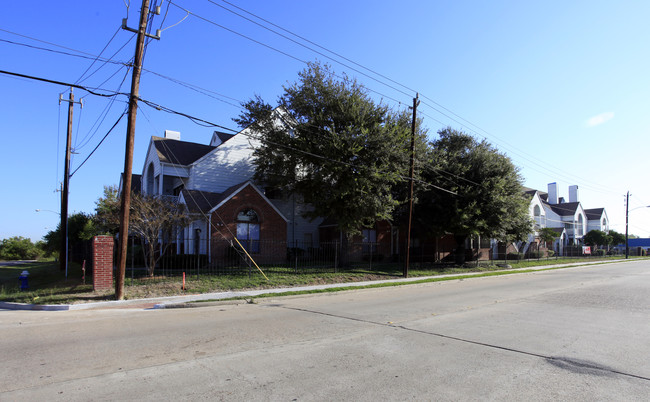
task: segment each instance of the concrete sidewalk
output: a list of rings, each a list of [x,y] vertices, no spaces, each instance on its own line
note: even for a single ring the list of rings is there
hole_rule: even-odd
[[[130,309],[158,309],[182,307],[189,307],[187,303],[202,301],[220,301],[235,298],[255,297],[264,294],[276,294],[288,292],[307,291],[337,288],[360,287],[376,284],[392,283],[401,284],[407,284],[413,282],[432,279],[439,279],[451,277],[456,278],[469,278],[483,275],[488,272],[495,273],[506,271],[538,271],[550,268],[562,268],[581,267],[589,265],[611,264],[622,263],[634,260],[618,260],[614,262],[587,262],[530,267],[513,269],[506,268],[502,270],[418,277],[388,279],[384,280],[305,286],[242,291],[234,291],[175,296],[141,299],[95,302],[63,305],[44,305],[4,302],[0,302],[0,309],[23,310],[54,311],[101,309],[113,309],[117,308]]]

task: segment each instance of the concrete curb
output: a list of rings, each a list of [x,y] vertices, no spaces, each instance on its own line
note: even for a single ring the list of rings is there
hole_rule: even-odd
[[[243,300],[226,300],[234,298],[252,298],[265,294],[277,294],[289,292],[296,292],[337,288],[360,287],[376,284],[395,283],[407,284],[411,282],[450,277],[469,278],[483,275],[487,272],[474,272],[470,273],[449,274],[423,277],[397,278],[384,280],[330,284],[309,286],[264,289],[247,291],[210,293],[178,296],[159,297],[155,298],[84,303],[64,305],[43,305],[20,303],[0,302],[0,309],[43,311],[60,311],[123,308],[146,309],[155,309],[201,307],[219,304],[242,304],[247,302]],[[501,270],[489,271],[496,273],[506,271],[540,271],[552,268],[578,268],[583,266],[594,265],[624,263],[632,260],[620,260],[613,262],[593,262],[575,263],[511,269],[505,268]],[[193,303],[200,301],[211,301],[204,303]]]

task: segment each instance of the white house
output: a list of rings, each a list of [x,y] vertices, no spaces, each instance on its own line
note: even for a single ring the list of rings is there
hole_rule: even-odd
[[[552,228],[557,234],[554,246],[555,251],[562,254],[565,247],[569,245],[577,246],[584,244],[583,237],[590,230],[595,229],[605,231],[609,231],[609,221],[604,208],[584,209],[579,199],[578,185],[573,185],[568,187],[568,203],[564,198],[559,196],[558,188],[556,183],[548,183],[548,193],[528,188],[525,193],[531,196],[529,211],[530,215],[534,222],[534,232],[530,237],[536,237],[540,228]]]
[[[293,245],[304,245],[318,244],[319,228],[322,219],[308,220],[302,217],[302,212],[308,207],[292,197],[284,197],[280,194],[270,192],[251,183],[255,170],[253,159],[254,150],[259,144],[256,134],[249,127],[235,134],[231,134],[215,131],[212,136],[209,145],[182,141],[180,132],[166,130],[164,137],[152,136],[149,145],[141,177],[141,187],[144,194],[170,198],[186,205],[196,219],[178,235],[176,253],[191,253],[210,254],[210,241],[218,231],[211,219],[211,215],[217,213],[216,206],[228,192],[235,188],[242,189],[247,182],[251,184],[247,194],[257,204],[240,207],[254,212],[262,220],[264,210],[274,210],[286,221],[286,236],[281,240]],[[272,239],[277,241],[278,231],[273,231],[273,235],[253,234],[261,237],[254,240]],[[226,219],[237,220],[236,214]],[[260,192],[261,197],[254,196],[254,192]],[[271,204],[269,209],[263,204]]]

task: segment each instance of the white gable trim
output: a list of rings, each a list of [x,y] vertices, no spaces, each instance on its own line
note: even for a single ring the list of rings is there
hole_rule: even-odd
[[[271,206],[276,213],[286,222],[288,222],[288,220],[263,193],[257,186],[250,181],[244,183],[226,198],[210,210],[208,212],[210,215],[222,206],[245,188],[250,185],[263,199],[267,204]]]

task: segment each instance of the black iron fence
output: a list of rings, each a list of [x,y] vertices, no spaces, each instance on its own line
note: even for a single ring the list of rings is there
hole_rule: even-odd
[[[266,273],[334,273],[360,269],[372,271],[401,271],[406,254],[393,244],[362,242],[334,242],[314,244],[305,242],[252,241],[242,242],[219,240],[202,240],[198,244],[187,242],[183,244],[156,242],[153,259],[148,256],[149,247],[136,238],[129,238],[126,266],[126,278],[136,279],[148,277],[160,278],[185,276],[197,278],[208,275],[251,275],[261,270]],[[514,262],[525,260],[545,260],[569,256],[583,257],[581,247],[566,247],[562,256],[540,247],[530,247],[523,254],[502,246],[494,248],[465,248],[465,262],[478,264],[482,262],[494,264]],[[450,243],[437,242],[429,244],[417,244],[410,248],[410,268],[414,269],[457,264],[456,251]],[[114,260],[117,264],[118,245],[116,241]],[[199,253],[187,253],[186,250],[197,250]],[[150,261],[155,261],[154,269],[150,267]]]

